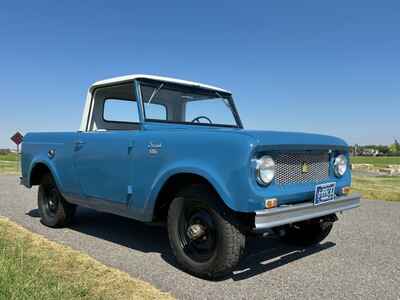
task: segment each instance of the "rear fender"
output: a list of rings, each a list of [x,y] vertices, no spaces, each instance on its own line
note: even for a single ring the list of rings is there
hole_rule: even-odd
[[[56,170],[54,163],[48,157],[41,155],[36,157],[35,157],[32,161],[29,168],[27,181],[30,187],[32,186],[31,183],[31,177],[34,169],[38,164],[42,164],[46,166],[49,170],[59,190],[62,191],[62,188],[61,181]]]

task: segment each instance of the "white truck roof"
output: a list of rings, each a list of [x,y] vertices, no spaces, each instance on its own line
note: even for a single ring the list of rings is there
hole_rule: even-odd
[[[98,87],[117,84],[132,81],[136,79],[147,79],[173,83],[190,86],[203,88],[217,91],[227,93],[231,93],[224,89],[217,87],[200,83],[168,77],[158,76],[154,75],[136,74],[129,75],[116,77],[115,77],[95,82],[90,87],[87,96],[83,114],[81,122],[80,131],[86,131],[87,122],[89,118],[92,94],[93,90]]]
[[[116,77],[115,77],[95,82],[91,87],[91,91],[92,90],[97,87],[105,85],[116,84],[134,80],[137,79],[147,79],[167,82],[185,85],[192,86],[200,87],[227,93],[231,93],[224,89],[217,87],[200,83],[168,77],[158,76],[154,75],[136,74],[129,75]]]

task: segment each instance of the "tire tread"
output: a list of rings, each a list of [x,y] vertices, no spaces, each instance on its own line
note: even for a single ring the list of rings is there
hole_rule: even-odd
[[[234,218],[228,210],[220,204],[214,191],[203,185],[191,185],[178,193],[176,198],[172,202],[169,209],[168,218],[168,233],[172,251],[182,268],[193,275],[210,279],[213,279],[221,277],[233,270],[240,260],[245,248],[245,236],[238,228],[235,224]],[[184,199],[207,199],[207,202],[214,211],[221,217],[219,221],[221,225],[220,228],[222,232],[223,240],[224,245],[223,245],[221,253],[217,256],[208,270],[194,270],[192,265],[188,264],[186,260],[181,258],[180,254],[175,245],[174,240],[175,239],[172,228],[179,217],[179,212],[178,207],[179,201],[184,201]]]

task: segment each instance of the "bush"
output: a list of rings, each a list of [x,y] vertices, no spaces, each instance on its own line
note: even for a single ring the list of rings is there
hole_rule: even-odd
[[[9,149],[0,149],[0,155],[7,155],[11,153],[11,150]]]

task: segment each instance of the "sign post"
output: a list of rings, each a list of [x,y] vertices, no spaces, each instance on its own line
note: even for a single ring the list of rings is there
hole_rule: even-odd
[[[18,131],[10,138],[17,146],[17,172],[19,171],[20,157],[20,152],[19,145],[22,143],[23,139],[23,135]]]

